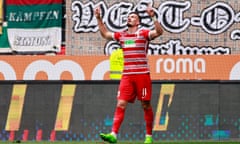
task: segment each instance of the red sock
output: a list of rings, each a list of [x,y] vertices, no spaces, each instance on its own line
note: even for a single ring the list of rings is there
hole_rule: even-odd
[[[146,109],[144,109],[144,117],[146,125],[146,134],[148,135],[152,135],[153,123],[153,111],[151,106],[150,108]]]
[[[114,117],[112,129],[112,133],[113,131],[116,135],[118,132],[120,127],[122,122],[123,122],[124,118],[125,109],[118,107],[116,107]]]

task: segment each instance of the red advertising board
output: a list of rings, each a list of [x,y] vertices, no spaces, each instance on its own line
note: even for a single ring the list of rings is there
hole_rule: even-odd
[[[110,62],[108,56],[1,56],[0,61],[0,80],[109,80],[109,70]],[[175,56],[159,55],[161,56],[149,56],[149,61],[151,73],[152,80],[240,80],[240,57],[237,55],[227,55],[191,56],[187,55]]]

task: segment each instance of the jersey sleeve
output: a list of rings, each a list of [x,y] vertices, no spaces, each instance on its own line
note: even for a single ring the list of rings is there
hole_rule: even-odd
[[[120,35],[121,36],[120,32],[114,32],[113,35],[113,39],[117,41],[121,40],[120,39]]]
[[[150,34],[150,30],[144,29],[142,30],[141,31],[142,35],[146,38],[144,39],[151,40]]]

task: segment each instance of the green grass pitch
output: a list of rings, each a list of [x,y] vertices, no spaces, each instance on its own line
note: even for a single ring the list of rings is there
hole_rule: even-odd
[[[0,140],[0,144],[12,144],[16,143],[27,144],[108,144],[108,143],[100,141],[94,141],[96,142],[90,141],[91,142],[81,141],[76,142],[64,141],[58,141],[54,142],[44,141],[39,142],[33,141],[21,142],[23,141],[16,141],[12,142],[8,141],[1,142]],[[160,141],[158,142],[154,142],[154,144],[240,144],[240,141],[211,141],[213,142],[205,141],[180,141],[182,142],[178,141]],[[129,142],[119,142],[116,144],[143,144],[143,142],[136,141],[133,141]]]

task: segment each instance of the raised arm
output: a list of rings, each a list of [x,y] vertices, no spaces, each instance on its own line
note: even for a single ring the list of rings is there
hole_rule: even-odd
[[[112,32],[108,31],[108,30],[105,25],[102,21],[102,20],[100,12],[100,8],[99,7],[95,9],[95,16],[97,20],[100,33],[101,33],[102,37],[108,40],[112,40],[113,39],[112,36]]]
[[[158,21],[157,20],[153,10],[151,6],[148,6],[147,10],[146,11],[152,19],[154,23],[155,27],[155,29],[150,31],[150,38],[153,39],[154,39],[159,36],[162,35],[163,31],[162,27]]]

